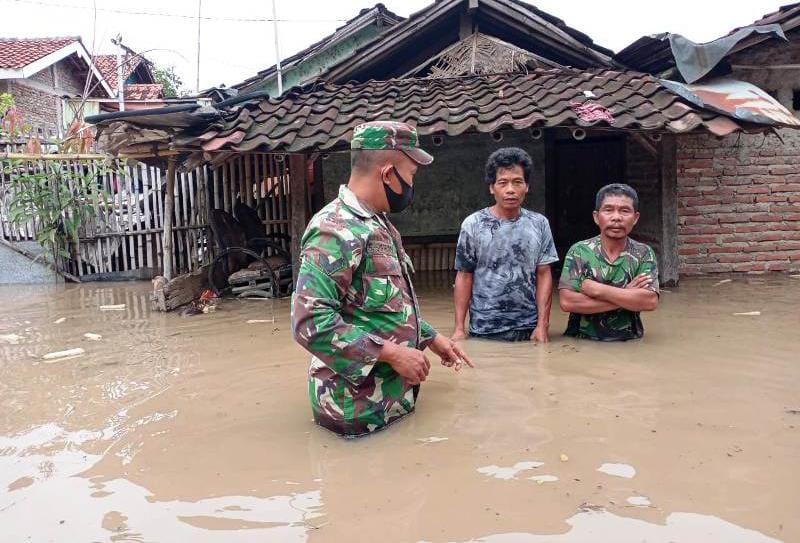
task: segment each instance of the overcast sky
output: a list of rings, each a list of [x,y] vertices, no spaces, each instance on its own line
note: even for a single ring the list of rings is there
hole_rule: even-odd
[[[0,0],[0,36],[7,37],[81,36],[87,49],[103,53],[115,52],[109,40],[120,33],[127,45],[138,51],[149,51],[147,57],[161,65],[173,65],[187,88],[195,89],[198,0],[135,0]],[[564,20],[569,25],[587,34],[599,45],[618,51],[642,35],[667,31],[681,34],[697,42],[710,41],[736,27],[745,26],[790,0],[752,0],[745,2],[726,0],[672,0],[668,1],[622,0],[587,1],[583,0],[530,0],[534,5]],[[200,88],[222,84],[232,85],[275,63],[274,35],[271,0],[202,0],[201,38]],[[317,41],[375,2],[352,0],[276,0],[281,54],[283,58]],[[433,0],[384,0],[384,4],[397,14],[406,16],[430,4]],[[99,9],[95,25],[93,4]]]

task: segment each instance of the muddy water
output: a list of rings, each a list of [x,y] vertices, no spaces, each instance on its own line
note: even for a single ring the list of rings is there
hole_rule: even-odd
[[[359,441],[343,441],[312,424],[305,387],[307,355],[291,342],[286,301],[225,301],[214,314],[185,318],[149,313],[146,285],[0,288],[0,541],[352,541],[629,542],[800,542],[800,413],[800,309],[800,279],[754,277],[730,281],[692,280],[663,295],[660,311],[645,317],[646,339],[623,345],[604,345],[563,339],[565,316],[554,310],[554,341],[546,347],[467,341],[467,346],[480,368],[455,375],[437,366],[423,389],[416,414],[385,432]],[[425,317],[445,332],[451,329],[448,283],[439,279],[420,289]],[[44,359],[45,354],[77,350],[82,354]],[[104,312],[100,306],[126,306]]]

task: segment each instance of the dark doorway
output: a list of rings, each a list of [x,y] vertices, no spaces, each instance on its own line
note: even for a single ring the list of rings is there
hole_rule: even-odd
[[[596,193],[604,185],[615,182],[625,182],[625,149],[624,140],[619,138],[607,139],[567,140],[555,141],[552,148],[555,156],[551,162],[554,172],[547,179],[549,191],[548,212],[552,222],[553,234],[558,253],[562,260],[571,245],[578,241],[590,238],[597,235],[598,231],[592,217]]]

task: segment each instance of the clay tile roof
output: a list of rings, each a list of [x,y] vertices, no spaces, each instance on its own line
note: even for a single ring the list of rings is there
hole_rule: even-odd
[[[117,81],[118,77],[117,70],[117,60],[116,55],[97,55],[93,57],[95,65],[114,93],[117,91]],[[141,62],[140,58],[132,58],[129,56],[123,59],[123,79],[125,81]]]
[[[158,100],[164,98],[162,85],[159,83],[154,84],[130,84],[125,87],[125,98],[129,100]]]
[[[28,65],[73,43],[80,41],[80,37],[58,37],[56,38],[26,38],[22,39],[8,38],[0,38],[0,68],[11,69],[18,69],[23,68]]]
[[[197,137],[188,136],[180,143],[209,150],[302,152],[312,149],[329,149],[346,146],[354,127],[366,121],[391,118],[411,122],[423,136],[439,133],[455,136],[468,131],[489,132],[504,129],[564,126],[604,126],[617,129],[659,130],[679,133],[703,128],[719,136],[744,128],[733,120],[690,104],[664,87],[651,75],[631,71],[554,69],[538,69],[529,73],[476,76],[442,79],[407,79],[338,85],[323,83],[292,89],[281,98],[244,102]],[[588,100],[601,104],[613,117],[613,122],[602,120],[587,122],[576,113],[575,106]],[[590,91],[594,96],[588,99],[583,91]]]

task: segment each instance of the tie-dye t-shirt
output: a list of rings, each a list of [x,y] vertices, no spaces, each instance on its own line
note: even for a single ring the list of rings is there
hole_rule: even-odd
[[[535,328],[538,320],[536,301],[536,267],[559,261],[548,221],[543,215],[523,208],[515,221],[496,218],[487,207],[467,217],[462,225],[457,247],[455,266],[456,270],[473,273],[473,285],[470,306],[470,334],[484,335]]]

